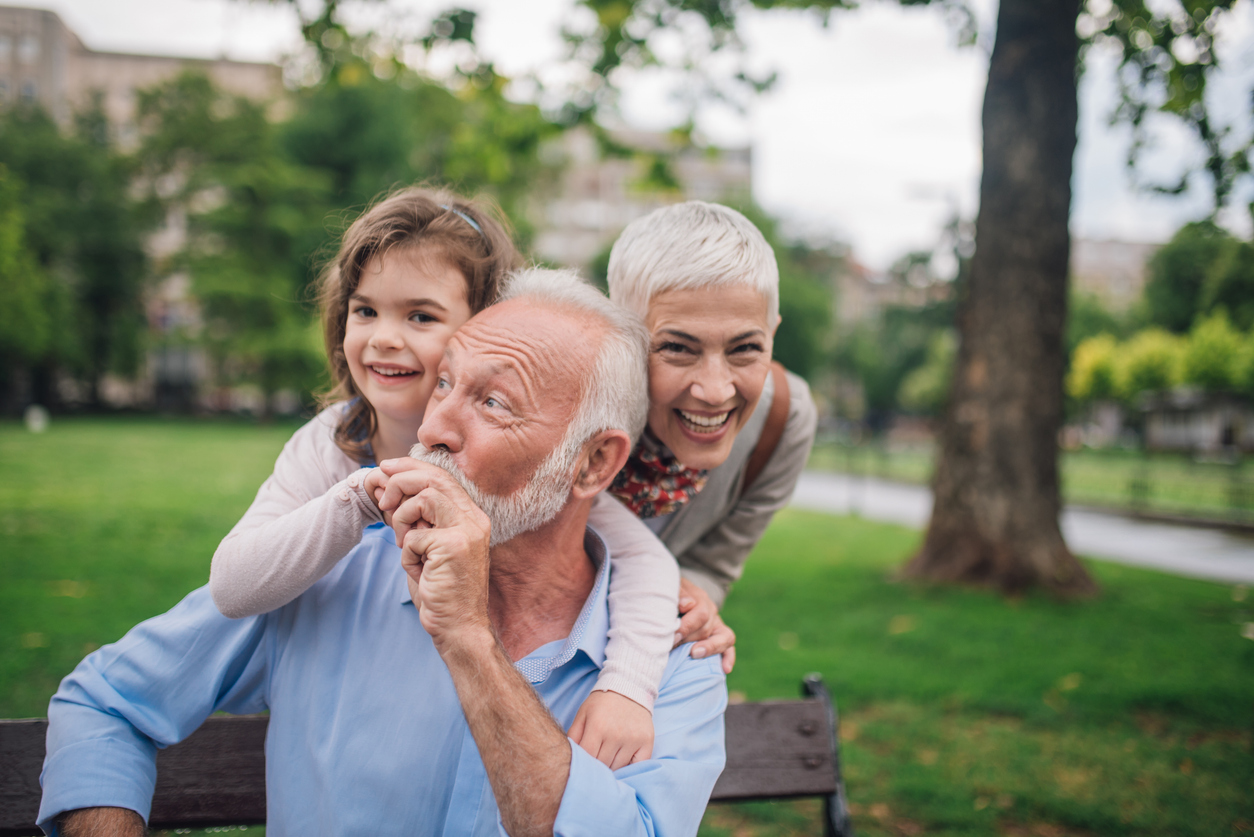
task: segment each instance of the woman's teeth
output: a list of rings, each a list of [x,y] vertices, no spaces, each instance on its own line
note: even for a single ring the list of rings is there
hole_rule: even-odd
[[[723,426],[731,415],[730,411],[711,416],[704,416],[695,414],[682,410],[676,410],[683,423],[693,431],[699,433],[710,433],[714,432]]]

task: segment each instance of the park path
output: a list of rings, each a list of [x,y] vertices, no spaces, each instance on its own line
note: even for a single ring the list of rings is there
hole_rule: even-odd
[[[1062,529],[1073,552],[1093,558],[1156,569],[1178,575],[1218,581],[1254,584],[1254,539],[1221,530],[1147,521],[1088,509],[1067,508],[1062,515]],[[856,514],[866,518],[920,528],[926,525],[931,509],[931,493],[926,487],[887,481],[876,478],[806,470],[801,476],[791,503],[794,508],[840,514]]]

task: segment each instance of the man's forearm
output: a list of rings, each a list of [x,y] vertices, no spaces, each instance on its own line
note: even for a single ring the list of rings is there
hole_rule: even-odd
[[[515,668],[493,635],[486,634],[441,652],[453,678],[467,722],[474,737],[495,796],[504,827],[511,837],[530,835],[551,835],[568,779],[571,753],[568,739],[530,685]]]
[[[143,837],[146,831],[144,820],[138,813],[130,809],[113,807],[98,807],[81,809],[69,812],[60,818],[59,833],[65,837]]]

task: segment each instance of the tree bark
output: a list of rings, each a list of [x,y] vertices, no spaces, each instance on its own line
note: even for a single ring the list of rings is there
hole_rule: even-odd
[[[923,547],[904,569],[904,576],[931,581],[969,583],[1012,592],[1038,586],[1063,596],[1092,594],[1097,586],[1066,546],[1058,524],[1061,505],[1057,459],[1057,437],[1063,416],[1064,328],[1066,315],[1072,163],[1076,140],[1078,39],[1074,28],[1081,0],[1001,0],[982,114],[984,160],[974,258],[957,314],[961,341],[947,409],[940,433],[940,454],[933,483],[934,507]]]

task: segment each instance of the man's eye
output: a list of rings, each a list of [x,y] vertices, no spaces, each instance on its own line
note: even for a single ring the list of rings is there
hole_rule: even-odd
[[[451,384],[449,382],[447,378],[441,376],[437,379],[436,390],[446,390],[451,388]]]
[[[491,397],[486,398],[484,403],[486,407],[492,408],[496,408],[500,406],[500,402],[496,399]]]
[[[664,342],[658,346],[658,351],[664,352],[687,353],[691,353],[692,351],[688,346],[675,342]]]

